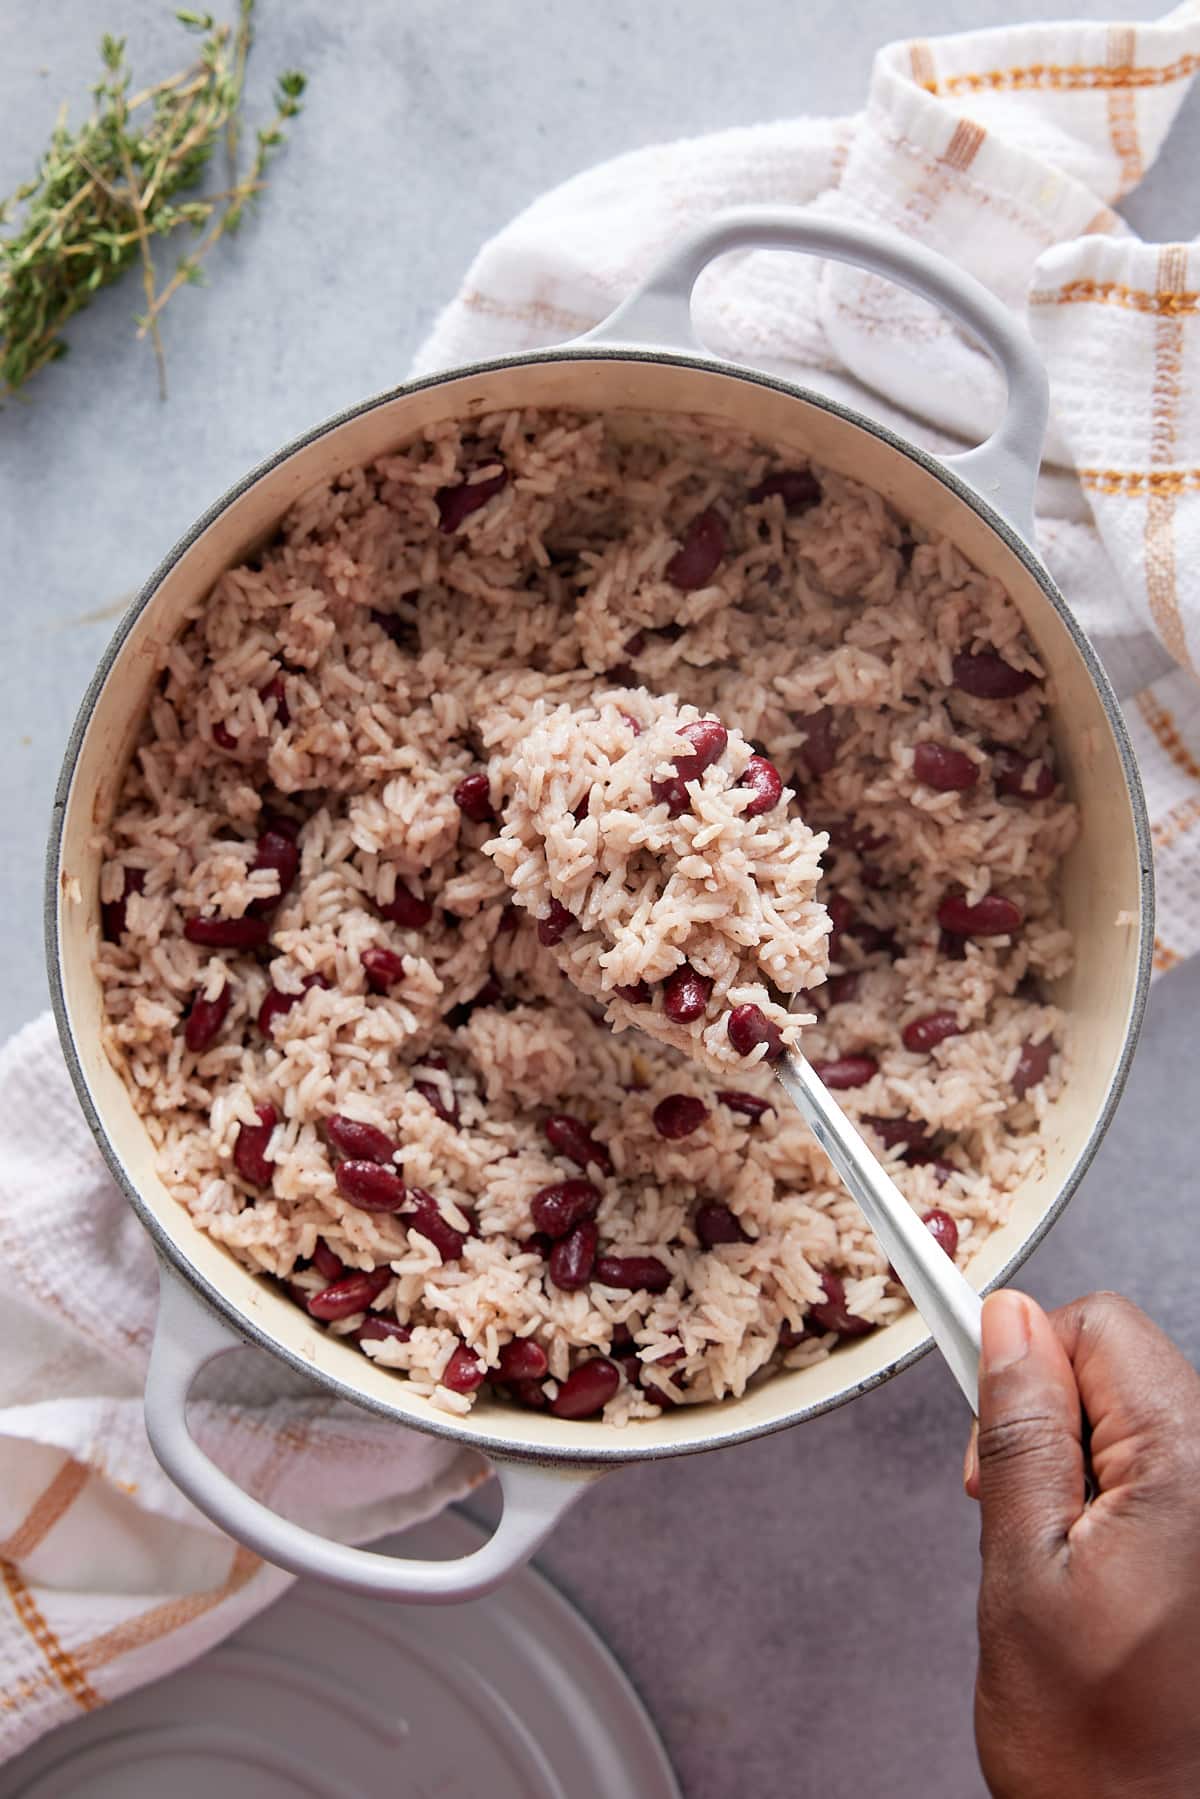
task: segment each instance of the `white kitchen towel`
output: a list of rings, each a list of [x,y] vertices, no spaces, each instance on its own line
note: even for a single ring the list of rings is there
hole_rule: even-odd
[[[145,1434],[141,1399],[157,1303],[156,1259],[148,1237],[107,1173],[78,1107],[49,1015],[27,1026],[0,1051],[0,1593],[0,1761],[14,1754],[49,1728],[191,1660],[277,1596],[292,1578],[232,1543],[187,1502],[158,1467]],[[321,1396],[254,1350],[221,1363],[218,1390],[191,1406],[191,1425],[205,1449],[248,1491],[322,1534],[360,1543],[427,1517],[482,1479],[483,1465],[475,1455]]]
[[[1144,244],[1112,209],[1151,166],[1200,66],[1200,0],[1191,0],[1155,24],[1045,24],[893,44],[878,52],[863,113],[848,118],[788,120],[637,151],[582,174],[539,199],[482,250],[418,357],[419,373],[564,340],[602,319],[670,248],[723,207],[785,203],[901,231],[960,263],[1026,318],[1050,369],[1053,417],[1039,502],[1039,541],[1048,564],[1104,658],[1125,706],[1151,809],[1160,899],[1155,964],[1160,973],[1200,948],[1200,355],[1200,243]],[[957,447],[992,427],[1003,404],[1002,381],[985,355],[930,305],[872,275],[784,253],[749,252],[723,259],[697,285],[695,326],[710,349],[834,393],[935,450]],[[1195,218],[1195,182],[1179,189],[1181,216]]]
[[[879,52],[864,112],[842,120],[797,119],[635,153],[578,178],[540,200],[483,250],[419,358],[423,371],[568,338],[604,317],[673,243],[720,208],[753,202],[802,204],[901,229],[956,258],[1027,316],[1051,367],[1055,419],[1040,517],[1041,547],[1124,691],[1153,814],[1161,890],[1159,969],[1192,952],[1200,934],[1200,699],[1193,670],[1200,653],[1200,247],[1143,245],[1110,209],[1152,163],[1200,61],[1200,0],[1157,23],[1141,26],[1047,25],[890,46]],[[288,1580],[211,1529],[162,1476],[145,1440],[140,1399],[156,1303],[150,1243],[108,1179],[76,1106],[49,1020],[41,1019],[0,1053],[0,1580],[0,1759],[47,1729],[195,1656],[279,1592]],[[999,414],[1001,385],[984,356],[929,307],[867,276],[790,256],[746,254],[714,268],[697,291],[697,325],[713,349],[828,388],[938,449]],[[240,1386],[193,1408],[201,1441],[244,1485],[315,1528],[356,1541],[428,1514],[479,1478],[475,1459],[294,1389],[265,1359],[248,1355]]]

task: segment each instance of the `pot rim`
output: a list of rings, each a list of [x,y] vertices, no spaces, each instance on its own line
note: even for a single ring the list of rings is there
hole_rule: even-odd
[[[731,378],[797,398],[869,433],[932,475],[1001,539],[1061,618],[1098,694],[1118,750],[1132,815],[1139,862],[1139,940],[1135,983],[1121,1055],[1085,1143],[1041,1219],[1002,1269],[980,1290],[984,1295],[1005,1284],[1037,1248],[1066,1208],[1097,1153],[1125,1087],[1144,1018],[1152,970],[1155,910],[1152,843],[1143,787],[1120,703],[1091,643],[1033,547],[974,489],[940,459],[854,408],[793,381],[706,354],[626,345],[595,346],[579,343],[509,355],[416,378],[368,398],[310,428],[255,466],[214,501],[165,556],[128,607],[89,682],[70,732],[52,803],[43,903],[44,934],[51,1005],[66,1063],[83,1114],[114,1179],[150,1237],[158,1255],[212,1308],[237,1337],[269,1353],[300,1375],[360,1408],[503,1460],[599,1468],[727,1448],[822,1416],[882,1385],[924,1357],[934,1345],[928,1334],[896,1360],[832,1394],[762,1423],[716,1429],[702,1440],[634,1447],[628,1440],[584,1449],[521,1445],[501,1436],[464,1431],[453,1419],[416,1419],[312,1364],[283,1345],[233,1304],[197,1270],[131,1181],[95,1103],[76,1046],[63,983],[59,938],[60,862],[66,806],[96,702],[127,639],[167,578],[207,530],[230,506],[302,450],[342,426],[383,406],[461,379],[529,366],[583,361],[663,364]]]

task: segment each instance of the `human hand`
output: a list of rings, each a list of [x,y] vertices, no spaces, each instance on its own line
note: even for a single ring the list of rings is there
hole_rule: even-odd
[[[984,1302],[978,1429],[968,1449],[964,1484],[981,1505],[980,1655],[974,1723],[983,1774],[995,1799],[1179,1799],[1200,1794],[1200,1378],[1173,1344],[1133,1304],[1113,1294],[1095,1294],[1048,1315],[1024,1295],[1003,1290]],[[1082,1415],[1088,1419],[1095,1497],[1087,1503]]]

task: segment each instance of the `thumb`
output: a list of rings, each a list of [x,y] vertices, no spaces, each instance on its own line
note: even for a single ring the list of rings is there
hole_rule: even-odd
[[[978,1442],[978,1486],[982,1512],[982,1549],[985,1560],[992,1556],[1022,1559],[1043,1555],[1063,1541],[1085,1504],[1085,1478],[1080,1397],[1071,1363],[1048,1317],[1033,1300],[1015,1291],[1005,1289],[989,1296],[983,1307]]]

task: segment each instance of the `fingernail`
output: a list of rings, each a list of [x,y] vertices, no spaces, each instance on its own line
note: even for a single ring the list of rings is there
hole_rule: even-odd
[[[1023,1359],[1029,1351],[1031,1340],[1029,1307],[1024,1295],[1012,1290],[1002,1290],[989,1296],[985,1302],[982,1314],[982,1365],[987,1374],[995,1374],[1007,1370]]]
[[[964,1459],[963,1474],[963,1486],[969,1492],[972,1481],[978,1475],[978,1425],[976,1420],[972,1427]]]

